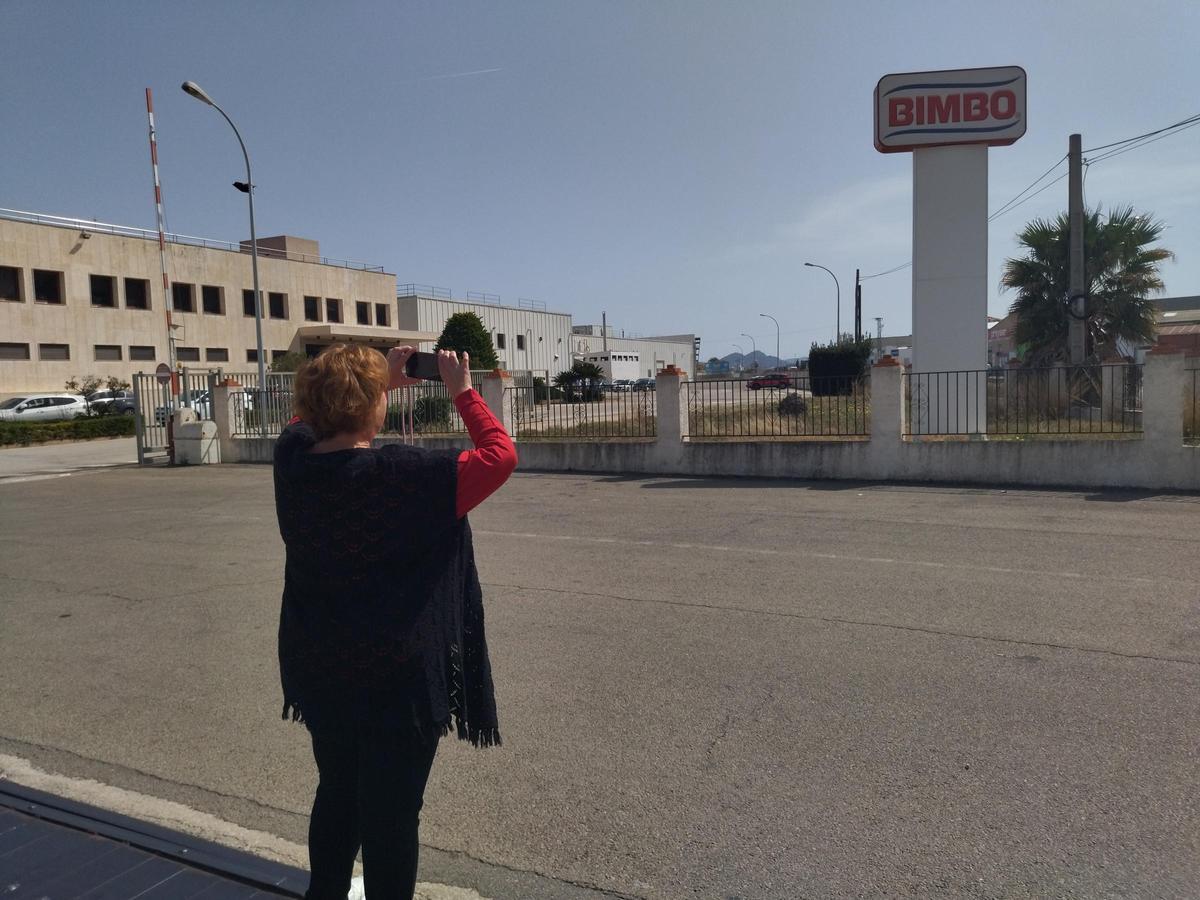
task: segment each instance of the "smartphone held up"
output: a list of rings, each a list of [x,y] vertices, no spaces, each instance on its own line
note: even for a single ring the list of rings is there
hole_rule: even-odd
[[[439,368],[437,354],[417,351],[412,353],[408,358],[405,364],[405,373],[408,377],[429,380],[441,381],[442,379]]]

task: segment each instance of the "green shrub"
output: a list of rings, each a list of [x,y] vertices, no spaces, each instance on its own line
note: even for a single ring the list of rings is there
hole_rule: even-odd
[[[0,422],[0,445],[25,445],[55,441],[82,440],[105,437],[134,436],[135,424],[133,415],[112,415],[108,416],[82,417],[65,421],[20,423],[16,422]]]
[[[852,393],[854,385],[866,374],[871,352],[871,341],[867,339],[856,341],[851,337],[843,336],[838,342],[824,345],[814,343],[810,350],[808,365],[811,389],[814,396],[844,395]]]
[[[557,387],[548,386],[545,379],[540,377],[535,376],[533,380],[534,394],[535,402],[545,402],[549,400],[562,400],[564,396],[563,391]]]

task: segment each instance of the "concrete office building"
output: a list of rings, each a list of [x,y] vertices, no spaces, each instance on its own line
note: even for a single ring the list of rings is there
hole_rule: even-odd
[[[166,316],[157,231],[0,209],[0,394],[34,391],[61,391],[66,380],[83,374],[128,379],[133,372],[150,372],[169,359]],[[259,240],[259,271],[263,302],[263,342],[268,361],[290,350],[313,354],[332,342],[353,342],[384,348],[401,343],[425,343],[425,350],[438,335],[397,327],[394,277],[380,267],[320,257],[317,242],[283,235]],[[176,356],[179,366],[247,371],[257,366],[252,273],[248,245],[173,235],[167,237],[167,269]]]
[[[426,285],[404,284],[396,289],[397,323],[400,328],[431,333],[438,337],[449,318],[456,313],[475,312],[491,335],[501,368],[517,371],[546,371],[551,376],[571,367],[571,314],[548,311],[542,302],[521,300],[516,306],[500,304],[498,295],[468,293],[467,299],[452,299],[450,289]]]

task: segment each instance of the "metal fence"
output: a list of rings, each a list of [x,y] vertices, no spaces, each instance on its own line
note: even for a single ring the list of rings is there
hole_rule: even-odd
[[[909,373],[905,374],[905,436],[942,436],[986,434],[996,436],[1116,434],[1136,434],[1142,431],[1142,365],[1092,365],[1055,367]]]
[[[1183,412],[1183,430],[1185,444],[1200,444],[1200,369],[1191,369],[1186,371],[1188,391]]]
[[[869,434],[870,403],[868,379],[862,378],[818,378],[785,374],[775,383],[736,379],[717,379],[683,383],[687,403],[690,441],[698,441],[737,438],[772,438],[859,437]]]
[[[506,399],[512,411],[514,438],[520,440],[556,440],[586,438],[653,438],[656,434],[656,396],[654,390],[605,392],[599,385],[577,385],[567,391],[543,384],[506,388]]]

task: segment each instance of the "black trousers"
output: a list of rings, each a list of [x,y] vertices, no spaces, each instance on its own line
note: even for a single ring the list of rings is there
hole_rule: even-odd
[[[411,900],[415,887],[419,851],[418,827],[424,792],[437,748],[438,738],[424,739],[414,733],[380,734],[312,730],[312,744],[320,778],[309,824],[310,885],[305,897],[311,900],[345,900],[349,891],[354,862],[361,846],[366,893],[369,900]]]

